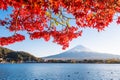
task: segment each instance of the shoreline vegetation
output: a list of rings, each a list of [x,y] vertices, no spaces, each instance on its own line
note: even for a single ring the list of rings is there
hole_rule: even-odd
[[[15,63],[85,63],[98,64],[120,64],[120,59],[111,59],[101,60],[93,59],[95,60],[90,59],[78,60],[68,59],[70,60],[59,60],[53,59],[45,60],[47,59],[38,58],[35,60],[25,60],[27,61],[20,60],[16,60],[12,59],[6,60],[0,58],[0,62],[1,64],[12,63],[12,64]]]

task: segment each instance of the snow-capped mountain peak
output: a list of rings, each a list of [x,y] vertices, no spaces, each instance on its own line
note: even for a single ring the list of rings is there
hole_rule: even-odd
[[[90,49],[85,47],[81,45],[79,45],[69,50],[71,52],[91,52],[91,50]]]
[[[78,59],[76,60],[81,59],[79,60],[88,59],[120,59],[120,56],[119,55],[115,55],[104,53],[95,52],[90,50],[90,49],[80,45],[77,46],[69,50],[62,53],[50,56],[44,58],[47,59]]]

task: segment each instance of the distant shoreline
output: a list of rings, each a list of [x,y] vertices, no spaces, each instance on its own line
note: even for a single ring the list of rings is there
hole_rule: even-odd
[[[120,64],[120,63],[57,63],[60,64]],[[0,63],[1,64],[58,64],[56,63]]]
[[[62,64],[60,63],[65,64],[120,64],[120,60],[118,59],[114,59],[100,60],[90,60],[84,59],[86,60],[49,60],[35,61],[28,61],[24,62],[26,61],[22,61],[16,62],[18,61],[14,62],[16,61],[12,62],[8,62],[6,61],[0,62],[0,64],[33,64],[36,63],[34,64],[39,63],[37,64],[41,63],[40,64],[44,63],[48,64],[55,63],[56,64],[57,63]]]

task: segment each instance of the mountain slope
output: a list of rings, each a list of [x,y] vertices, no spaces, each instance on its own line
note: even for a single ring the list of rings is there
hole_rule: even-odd
[[[21,51],[15,51],[2,47],[0,47],[0,58],[4,60],[6,62],[16,61],[14,62],[22,61],[24,62],[29,61],[36,61],[39,59],[29,53]]]
[[[78,60],[85,59],[108,59],[119,58],[120,60],[120,55],[115,55],[104,53],[102,53],[94,52],[87,48],[83,46],[79,45],[80,46],[77,46],[65,52],[59,54],[46,57],[44,58],[47,59],[80,59]]]

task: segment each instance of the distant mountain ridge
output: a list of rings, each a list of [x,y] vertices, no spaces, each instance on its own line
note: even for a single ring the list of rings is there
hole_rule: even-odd
[[[0,63],[120,63],[120,55],[115,55],[111,54],[101,53],[95,52],[91,50],[90,49],[80,45],[77,46],[65,52],[59,54],[46,57],[42,58],[39,58],[34,56],[29,53],[22,51],[16,51],[2,47],[0,47]]]
[[[10,62],[11,63],[12,62],[16,62],[14,63],[19,62],[36,62],[39,60],[37,59],[41,59],[34,56],[29,53],[22,51],[15,51],[7,48],[1,47],[0,48],[0,63],[3,62],[3,63]]]
[[[45,57],[44,59],[73,59],[77,60],[90,59],[111,59],[115,58],[116,59],[120,59],[120,55],[116,55],[104,53],[95,52],[91,50],[90,49],[80,45],[77,46],[65,52],[55,55]]]

